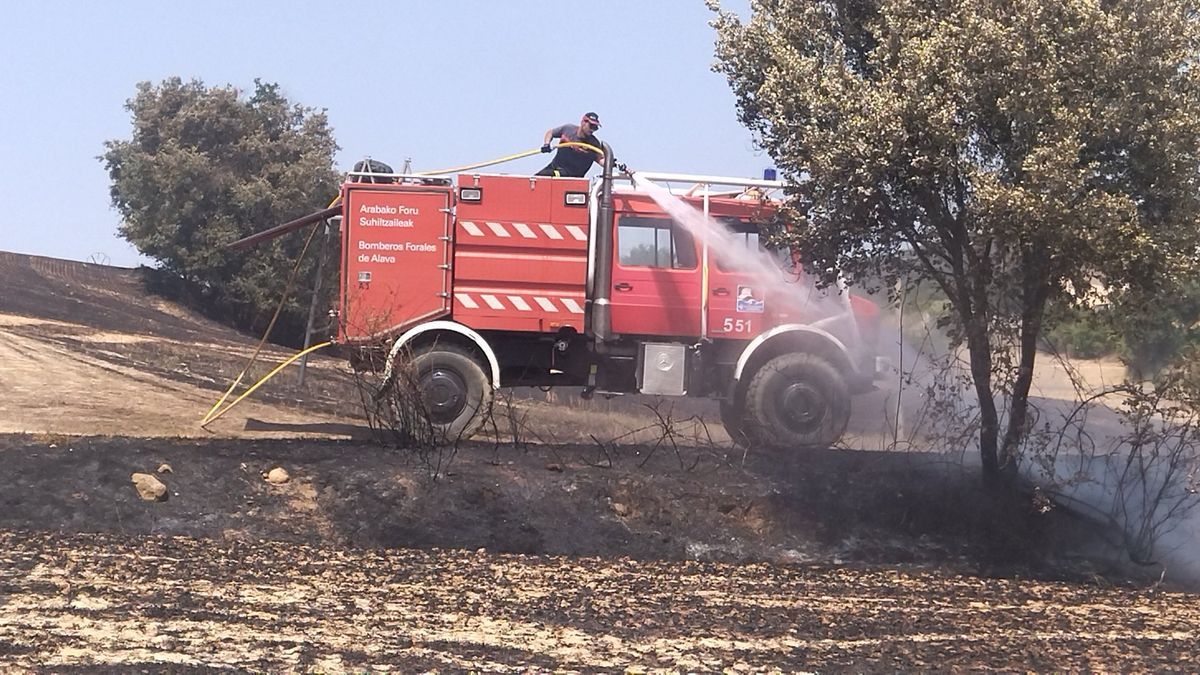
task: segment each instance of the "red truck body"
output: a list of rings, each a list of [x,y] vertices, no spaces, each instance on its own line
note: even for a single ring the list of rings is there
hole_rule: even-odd
[[[752,421],[760,427],[789,410],[800,428],[828,389],[861,390],[874,374],[874,345],[861,336],[872,335],[878,312],[872,302],[851,299],[859,345],[828,329],[816,327],[800,305],[781,301],[744,270],[723,269],[696,238],[680,227],[644,192],[616,189],[610,167],[601,179],[464,174],[453,180],[395,176],[392,183],[347,182],[342,188],[342,265],[338,341],[347,345],[389,347],[388,371],[399,358],[417,359],[438,421],[459,434],[472,429],[494,387],[563,384],[607,392],[705,396],[722,399],[724,421],[737,438]],[[727,223],[746,246],[758,247],[756,223],[775,211],[773,202],[731,193],[687,198],[694,206]],[[753,385],[768,362],[801,382]],[[750,437],[775,445],[804,445],[807,437],[762,433]],[[814,444],[832,443],[845,427],[845,419],[834,419]],[[765,397],[756,412],[747,395]],[[476,391],[481,376],[489,392]],[[840,383],[827,382],[835,370]]]

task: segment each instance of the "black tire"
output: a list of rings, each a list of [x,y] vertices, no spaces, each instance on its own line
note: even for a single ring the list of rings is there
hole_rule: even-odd
[[[720,399],[720,419],[725,430],[734,443],[745,448],[750,447],[751,442],[745,431],[744,406],[743,397],[739,396],[736,400]]]
[[[484,423],[493,401],[493,388],[479,361],[462,349],[453,345],[438,345],[419,352],[413,357],[410,365],[416,385],[419,389],[429,417],[429,421],[437,437],[446,442],[465,440],[477,432]]]
[[[829,447],[842,438],[849,420],[851,404],[847,384],[835,367],[821,357],[805,353],[790,353],[776,357],[768,362],[755,373],[746,392],[746,431],[755,442],[778,449],[820,449]]]

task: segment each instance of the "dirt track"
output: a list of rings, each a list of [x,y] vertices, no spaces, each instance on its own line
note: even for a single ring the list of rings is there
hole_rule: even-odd
[[[269,419],[278,424],[310,424],[339,421],[332,416],[251,401],[244,404],[230,420],[219,420],[209,432],[198,427],[199,417],[217,400],[217,392],[110,361],[43,339],[46,332],[63,326],[29,322],[17,327],[11,319],[0,315],[0,361],[6,364],[0,378],[6,394],[0,401],[0,433],[26,432],[89,433],[105,435],[158,436],[267,436],[271,433],[244,428],[248,418]],[[102,348],[124,338],[124,334],[102,336],[108,343],[96,341]],[[135,406],[138,414],[129,414]]]
[[[294,387],[294,370],[281,376],[262,395],[244,403],[206,430],[198,426],[199,420],[248,361],[255,345],[253,339],[221,326],[187,310],[145,294],[137,271],[0,252],[0,388],[0,433],[38,433],[186,437],[260,437],[309,435],[346,436],[354,430],[335,426],[346,421],[343,401],[349,382],[342,360],[315,357],[309,372],[311,384],[306,390]],[[287,355],[286,351],[270,347],[252,372],[256,377]],[[270,421],[269,425],[246,428],[249,420]]]

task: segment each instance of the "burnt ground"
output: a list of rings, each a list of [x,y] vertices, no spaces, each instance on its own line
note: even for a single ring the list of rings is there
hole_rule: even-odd
[[[974,473],[934,456],[833,451],[803,455],[750,454],[745,462],[698,447],[647,457],[626,447],[605,455],[585,446],[502,448],[481,444],[462,446],[435,471],[428,459],[355,441],[90,438],[0,436],[0,460],[6,468],[0,501],[0,665],[127,669],[136,666],[335,671],[389,666],[398,670],[587,671],[640,667],[696,671],[722,670],[1069,669],[1188,670],[1200,643],[1200,613],[1193,595],[1127,580],[1078,551],[1098,543],[1082,525],[1061,512],[1042,513],[1031,503],[981,500]],[[144,503],[128,480],[133,471],[155,472],[165,462],[168,500]],[[290,472],[289,483],[270,485],[262,475],[277,466]]]
[[[186,537],[129,539],[110,535],[0,534],[0,624],[0,658],[21,667],[50,662],[52,672],[219,669],[260,671],[645,672],[651,669],[697,672],[893,671],[1064,670],[1193,671],[1200,617],[1192,598],[1175,594],[1008,579],[989,579],[908,567],[736,565],[695,561],[664,562],[403,549],[341,549],[274,542],[216,542]]]
[[[980,490],[975,473],[933,456],[832,451],[804,454],[724,455],[709,448],[680,448],[678,453],[628,447],[602,452],[585,446],[529,446],[526,450],[472,443],[438,456],[421,457],[367,443],[302,440],[206,441],[157,439],[0,436],[0,456],[7,478],[0,494],[0,527],[16,531],[104,532],[119,535],[179,535],[250,540],[267,539],[357,547],[483,548],[504,553],[599,556],[618,555],[640,559],[795,562],[824,561],[942,564],[979,574],[1021,573],[1060,576],[1078,568],[1080,577],[1104,570],[1067,555],[1092,535],[1066,516],[1041,514],[1032,502],[989,503],[974,496]],[[169,489],[167,501],[141,502],[129,479],[133,472],[154,473],[165,463],[171,471],[157,474]],[[282,485],[269,484],[263,476],[275,467],[285,468],[292,480]]]
[[[523,435],[518,443],[468,442],[452,452],[423,456],[373,443],[353,408],[353,381],[335,358],[316,361],[306,388],[284,376],[209,432],[194,424],[245,361],[255,341],[142,292],[137,272],[0,253],[0,432],[0,453],[0,670],[97,671],[164,670],[455,671],[736,670],[1192,670],[1200,623],[1195,596],[1157,584],[1157,569],[1136,576],[1115,564],[1102,532],[1031,497],[992,499],[957,454],[838,451],[797,454],[735,451],[700,427],[655,447],[656,417],[638,401],[515,403]],[[165,463],[166,501],[142,502],[130,482],[131,472],[154,473]],[[277,466],[290,472],[289,482],[270,485],[262,475]],[[698,405],[671,411],[677,419],[707,412]],[[878,422],[868,408],[855,423]]]

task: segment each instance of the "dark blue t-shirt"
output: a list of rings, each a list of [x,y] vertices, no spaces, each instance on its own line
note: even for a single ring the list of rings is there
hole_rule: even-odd
[[[554,169],[558,169],[558,175],[569,177],[582,177],[586,175],[591,165],[600,156],[597,152],[581,147],[572,146],[558,149],[551,163],[544,171],[551,173]],[[581,135],[579,126],[574,124],[566,124],[552,129],[552,137],[558,138],[560,143],[567,142],[577,142],[586,143],[600,149],[600,141],[593,134]]]

